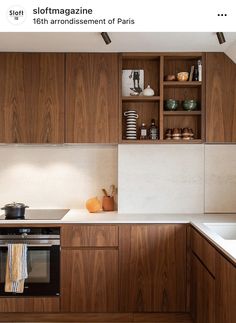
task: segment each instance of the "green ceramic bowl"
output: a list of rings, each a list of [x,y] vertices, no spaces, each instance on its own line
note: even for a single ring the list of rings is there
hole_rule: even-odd
[[[167,101],[166,99],[164,106],[165,110],[169,111],[173,111],[177,110],[178,106],[179,106],[179,102],[177,100],[169,99]]]
[[[183,109],[187,111],[191,111],[196,110],[197,106],[197,101],[195,100],[184,100],[183,103]]]

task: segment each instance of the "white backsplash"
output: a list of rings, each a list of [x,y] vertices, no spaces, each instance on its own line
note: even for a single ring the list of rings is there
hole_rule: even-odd
[[[236,145],[205,145],[205,212],[221,212],[236,213]]]
[[[0,206],[4,205],[13,201],[23,202],[34,208],[84,208],[84,203],[89,197],[102,195],[101,188],[105,187],[108,188],[113,183],[117,185],[117,147],[113,146],[83,145],[59,146],[21,146],[11,145],[9,146],[0,146]]]
[[[109,187],[111,183],[117,184],[117,168],[119,172],[119,193],[118,198],[119,212],[126,213],[200,213],[205,211],[210,213],[225,212],[236,212],[236,145],[119,145],[117,158],[117,147],[110,145],[76,145],[54,146],[22,146],[12,145],[0,146],[0,206],[13,201],[23,202],[34,208],[84,208],[84,203],[89,197],[96,196],[102,197],[101,188]]]
[[[199,213],[204,212],[204,145],[181,145],[120,145],[118,151],[118,173],[119,193],[118,200],[119,212],[132,213]]]

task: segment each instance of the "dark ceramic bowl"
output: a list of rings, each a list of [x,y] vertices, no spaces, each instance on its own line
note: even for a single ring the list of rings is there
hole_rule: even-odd
[[[177,110],[179,103],[177,100],[169,99],[165,101],[165,105],[164,106],[165,110],[169,111],[173,111]]]
[[[184,100],[183,103],[183,109],[187,111],[191,111],[196,110],[197,106],[197,101],[195,100]]]

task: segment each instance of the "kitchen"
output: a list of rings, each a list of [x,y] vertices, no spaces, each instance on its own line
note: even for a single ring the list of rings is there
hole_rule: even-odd
[[[235,119],[236,109],[236,33],[224,33],[225,43],[220,44],[215,33],[112,33],[104,36],[98,33],[1,33],[0,72],[0,185],[1,189],[0,240],[0,322],[123,322],[234,323],[236,319],[236,215],[235,189],[236,135]],[[19,267],[24,263],[29,275],[15,287],[8,275],[10,258],[17,243],[27,259],[19,262]],[[106,197],[113,203],[109,211],[104,211]]]

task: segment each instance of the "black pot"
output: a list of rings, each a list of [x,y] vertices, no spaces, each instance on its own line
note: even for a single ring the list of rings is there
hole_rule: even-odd
[[[15,203],[7,204],[0,209],[5,210],[5,219],[11,220],[20,219],[24,219],[25,211],[26,207],[27,208],[29,207],[22,203],[17,203],[13,202]]]

